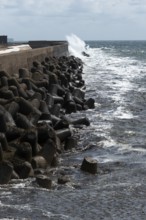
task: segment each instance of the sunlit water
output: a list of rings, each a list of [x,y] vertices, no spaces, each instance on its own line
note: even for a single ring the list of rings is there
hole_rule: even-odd
[[[10,219],[49,219],[56,220],[60,219],[79,220],[83,219],[88,220],[93,219],[98,220],[102,219],[121,220],[119,219],[131,220],[146,219],[146,121],[146,42],[122,42],[118,41],[114,42],[85,42],[90,46],[85,48],[85,43],[76,36],[72,35],[67,37],[71,54],[80,57],[84,63],[84,73],[83,77],[86,84],[86,98],[93,97],[95,100],[95,109],[72,114],[71,117],[77,117],[86,116],[90,119],[91,125],[75,131],[75,136],[79,139],[77,148],[71,152],[66,152],[60,160],[59,168],[52,171],[52,176],[54,183],[52,191],[39,188],[33,180],[20,181],[16,184],[15,182],[0,188],[0,217]],[[95,175],[88,174],[80,171],[80,166],[85,155],[89,155],[98,160],[99,166],[99,173]],[[71,178],[71,182],[64,186],[60,186],[56,184],[57,173],[61,172],[65,173]],[[81,55],[82,50],[88,53],[91,57],[85,57]]]

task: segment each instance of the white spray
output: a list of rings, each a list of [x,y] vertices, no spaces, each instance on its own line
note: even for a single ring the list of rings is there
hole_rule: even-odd
[[[66,36],[66,40],[67,39],[69,45],[68,48],[70,54],[75,56],[78,57],[82,58],[83,55],[82,54],[83,50],[85,53],[87,50],[87,48],[86,43],[74,34],[70,34],[72,35]]]

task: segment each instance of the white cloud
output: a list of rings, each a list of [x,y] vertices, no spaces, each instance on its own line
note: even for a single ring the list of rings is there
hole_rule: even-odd
[[[126,14],[126,12],[130,12],[133,13],[137,11],[138,10],[136,9],[145,8],[146,11],[146,1],[144,0],[109,0],[79,0],[82,2],[82,6],[88,10],[89,11],[93,13],[102,13],[111,14],[113,13],[121,15],[122,14]],[[127,15],[128,17],[128,14]]]
[[[3,9],[7,10],[10,12],[20,12],[25,14],[29,13],[39,15],[49,15],[62,14],[68,11],[68,9],[71,13],[73,7],[74,14],[75,12],[75,8],[78,12],[80,11],[88,13],[99,14],[103,13],[104,14],[110,14],[114,15],[119,16],[123,15],[128,16],[128,12],[132,14],[136,13],[140,10],[145,10],[146,12],[146,1],[144,0],[61,0],[10,0],[0,0],[0,10]]]
[[[19,11],[23,12],[23,10],[26,14],[31,12],[32,14],[41,15],[54,14],[58,13],[62,13],[66,11],[70,6],[74,0],[63,0],[62,2],[59,0],[22,0],[0,0],[0,9],[4,9],[6,10],[11,8],[12,10]]]
[[[122,31],[121,32],[119,38],[122,38],[122,33],[124,37],[128,35],[128,29],[129,31],[129,37],[131,34],[134,39],[134,31],[141,33],[141,38],[145,38],[145,31],[146,9],[146,0],[0,0],[0,15],[1,29],[0,28],[1,33],[7,33],[10,35],[18,36],[22,38],[32,39],[37,37],[42,38],[45,36],[49,36],[49,38],[57,37],[61,39],[62,37],[71,32],[84,36],[89,39],[94,38],[91,36],[95,36],[95,32],[99,36],[106,35],[107,37],[111,35],[112,36],[114,28]],[[133,33],[129,30],[132,29]]]

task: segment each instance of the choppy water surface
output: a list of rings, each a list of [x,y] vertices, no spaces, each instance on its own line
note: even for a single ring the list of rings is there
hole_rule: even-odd
[[[90,47],[86,50],[90,54],[90,58],[82,57],[79,49],[85,45],[79,41],[77,47],[72,51],[84,60],[84,77],[86,84],[86,97],[94,97],[96,104],[95,109],[79,113],[71,117],[76,117],[87,116],[91,122],[91,127],[85,127],[74,134],[79,138],[78,149],[65,153],[61,159],[59,169],[53,170],[54,185],[52,190],[39,189],[32,180],[21,181],[18,183],[12,183],[0,189],[0,219],[49,219],[53,220],[64,219],[87,220],[91,219],[118,220],[122,219],[129,220],[146,219],[146,119],[146,65],[145,61],[146,55],[146,42],[88,42]],[[89,155],[99,160],[99,174],[95,175],[88,174],[80,171],[80,165],[85,155]],[[69,176],[72,181],[64,186],[55,185],[55,174],[61,171]]]

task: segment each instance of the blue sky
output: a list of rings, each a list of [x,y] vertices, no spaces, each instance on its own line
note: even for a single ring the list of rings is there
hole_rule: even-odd
[[[73,33],[84,40],[146,40],[146,0],[0,0],[0,35],[8,35],[9,38],[13,38],[16,40],[64,40],[66,35]]]

